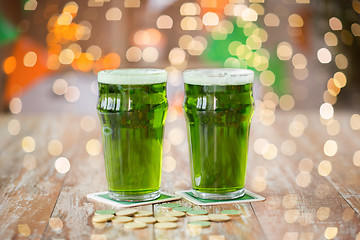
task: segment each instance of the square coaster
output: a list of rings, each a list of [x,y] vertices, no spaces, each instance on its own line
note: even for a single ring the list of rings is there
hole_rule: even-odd
[[[180,191],[176,192],[176,194],[180,196],[197,205],[215,205],[226,204],[241,203],[250,202],[263,201],[266,199],[265,198],[248,190],[245,189],[245,195],[242,197],[234,199],[226,200],[211,200],[198,198],[193,194],[192,190]]]
[[[136,202],[120,201],[114,200],[109,197],[108,192],[101,192],[97,193],[94,193],[86,195],[88,199],[90,199],[107,204],[117,207],[122,207],[122,208],[139,206],[153,204],[178,200],[182,199],[181,198],[172,194],[161,192],[161,194],[159,198],[153,200],[141,202]]]

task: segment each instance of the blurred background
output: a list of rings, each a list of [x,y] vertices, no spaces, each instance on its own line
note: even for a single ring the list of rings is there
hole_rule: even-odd
[[[275,119],[276,110],[286,111],[309,108],[319,111],[324,120],[332,118],[334,110],[349,109],[360,111],[360,81],[358,75],[360,60],[360,1],[341,0],[335,1],[319,0],[315,1],[305,0],[250,0],[199,0],[187,1],[165,0],[80,0],[75,1],[57,0],[13,0],[0,2],[0,95],[1,111],[14,113],[69,112],[84,114],[97,114],[95,109],[97,94],[96,72],[105,69],[140,67],[165,68],[169,74],[168,95],[170,102],[170,113],[182,114],[181,106],[183,95],[181,72],[186,69],[200,67],[250,68],[256,72],[254,91],[260,121],[270,126]]]

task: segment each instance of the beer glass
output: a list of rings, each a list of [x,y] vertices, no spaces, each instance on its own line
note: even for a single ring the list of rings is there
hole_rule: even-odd
[[[190,160],[193,194],[198,198],[218,200],[239,198],[244,195],[245,191],[244,187],[247,161],[249,130],[254,108],[254,102],[252,94],[252,88],[254,72],[250,70],[240,69],[196,69],[184,71],[185,95],[183,106],[186,116],[190,155]]]
[[[168,107],[166,93],[166,86],[167,74],[165,70],[155,69],[119,69],[115,70],[106,70],[98,73],[99,96],[97,106],[99,118],[101,123],[104,155],[106,176],[108,185],[109,195],[112,199],[123,201],[145,201],[158,198],[160,194],[162,155],[163,130]]]

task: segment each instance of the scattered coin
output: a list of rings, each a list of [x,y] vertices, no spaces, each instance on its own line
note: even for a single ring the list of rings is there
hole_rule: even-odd
[[[191,210],[186,213],[189,215],[205,215],[209,213],[205,210]]]
[[[153,216],[153,213],[149,211],[140,211],[142,210],[138,211],[137,212],[134,216],[135,217],[146,217]]]
[[[195,227],[208,227],[210,226],[210,222],[206,221],[193,221],[195,222],[190,222],[189,221],[188,226]]]
[[[132,217],[122,216],[116,216],[113,220],[112,218],[112,222],[115,223],[123,223],[132,222],[133,220],[133,218]]]
[[[165,216],[177,217],[181,217],[185,216],[185,213],[184,212],[172,210],[172,211],[167,212],[163,213]]]
[[[100,223],[92,222],[92,223],[94,227],[94,228],[99,229],[104,229],[107,223],[105,222]]]
[[[162,223],[157,223],[155,224],[155,228],[160,229],[172,229],[177,228],[178,224],[177,226],[177,223],[169,222],[164,222]]]
[[[97,210],[95,213],[95,215],[113,215],[117,212],[114,210]]]
[[[153,217],[138,217],[133,221],[138,222],[143,222],[147,224],[151,224],[156,222],[157,220]]]
[[[143,222],[128,222],[130,223],[125,223],[124,226],[125,228],[130,229],[141,229],[147,227],[147,224]]]
[[[176,207],[171,210],[173,210],[177,211],[186,212],[193,210],[191,207]]]
[[[209,214],[208,216],[211,222],[212,221],[218,222],[229,221],[231,218],[229,216],[222,214]]]
[[[92,219],[93,222],[97,223],[106,222],[114,218],[116,216],[112,215],[94,215]]]
[[[116,211],[116,216],[131,216],[138,212],[136,209],[128,209],[124,210],[121,210],[117,212]]]
[[[221,214],[230,215],[241,215],[242,213],[242,211],[238,210],[225,210],[221,211]]]
[[[200,221],[209,221],[209,217],[206,215],[199,215],[195,216],[190,216],[189,218],[189,222]]]
[[[161,217],[156,217],[156,220],[159,222],[174,222],[178,221],[178,218],[170,216],[159,216]]]
[[[181,204],[175,203],[165,203],[161,205],[161,207],[167,209],[171,209],[177,207],[181,207]]]

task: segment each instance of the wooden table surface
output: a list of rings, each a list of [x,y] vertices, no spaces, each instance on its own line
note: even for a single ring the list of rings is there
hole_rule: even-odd
[[[0,115],[0,239],[198,239],[295,239],[347,239],[360,240],[360,130],[355,130],[360,123],[355,121],[352,128],[350,124],[351,112],[336,112],[334,120],[321,122],[318,112],[279,112],[274,123],[255,115],[253,120],[250,139],[249,156],[246,188],[266,197],[266,201],[252,203],[198,207],[184,200],[179,201],[182,205],[205,209],[212,213],[217,213],[224,209],[239,209],[243,214],[225,223],[212,223],[210,228],[195,231],[186,227],[186,219],[180,219],[178,228],[174,230],[159,230],[150,225],[145,229],[132,231],[126,230],[120,225],[103,224],[92,225],[91,218],[95,210],[108,208],[104,205],[88,201],[85,194],[107,190],[102,153],[100,146],[100,130],[97,116],[51,115]],[[162,182],[162,189],[170,193],[191,188],[184,117],[170,114],[166,126]],[[160,212],[159,205],[154,204],[137,208],[156,212]]]

